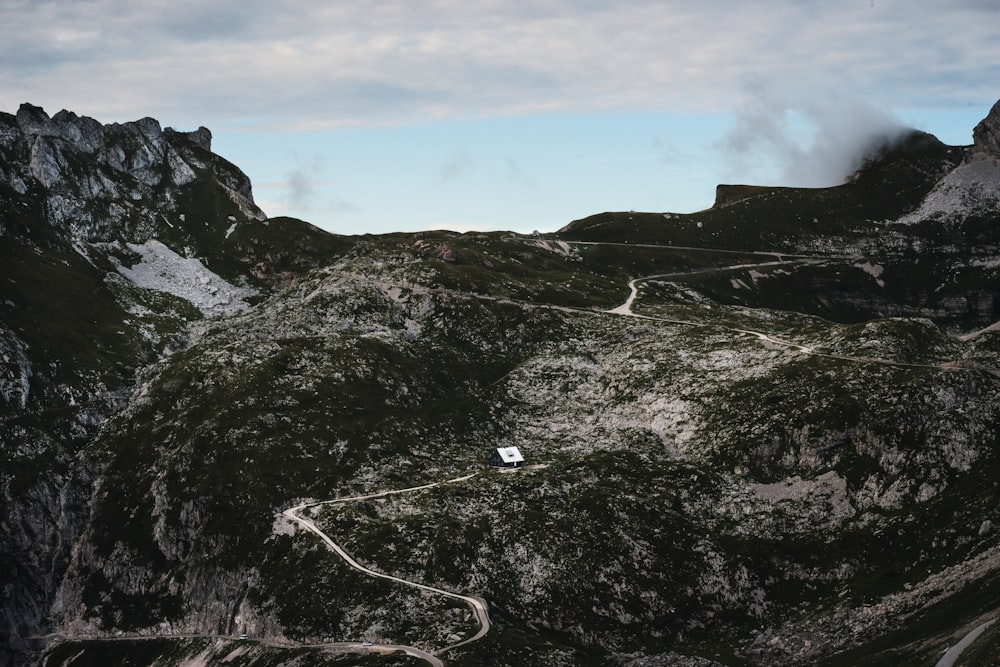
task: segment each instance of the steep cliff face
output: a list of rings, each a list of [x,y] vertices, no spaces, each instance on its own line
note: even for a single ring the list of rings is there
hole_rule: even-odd
[[[24,651],[28,637],[42,633],[74,543],[88,518],[91,477],[100,468],[81,465],[80,455],[105,421],[126,405],[145,366],[185,345],[187,322],[208,314],[247,307],[242,299],[267,286],[250,276],[227,292],[228,282],[203,266],[207,262],[233,278],[230,259],[221,262],[223,245],[251,266],[264,258],[241,244],[230,228],[263,223],[264,216],[253,203],[249,181],[238,169],[209,152],[211,135],[204,127],[190,134],[163,130],[154,119],[108,125],[64,111],[50,118],[42,109],[24,104],[16,115],[0,114],[0,283],[0,401],[2,405],[0,467],[0,562],[0,627],[5,638],[0,651]],[[150,289],[154,276],[169,286]],[[187,258],[167,249],[159,239],[169,243]],[[192,282],[185,291],[182,278]]]
[[[964,628],[994,614],[1000,569],[994,472],[1000,425],[1000,336],[995,328],[1000,242],[990,115],[973,148],[954,148],[917,132],[883,148],[849,184],[824,190],[724,187],[715,208],[696,214],[607,214],[580,221],[547,238],[439,232],[351,238],[330,236],[296,220],[263,218],[239,169],[210,153],[210,133],[165,131],[151,118],[115,126],[28,106],[0,118],[0,313],[0,458],[0,595],[1,661],[25,661],[36,635],[58,633],[45,664],[121,659],[151,665],[264,660],[299,660],[306,644],[369,637],[433,651],[471,634],[476,623],[464,605],[366,576],[350,568],[279,512],[304,499],[327,500],[475,475],[461,482],[309,511],[313,521],[366,565],[405,579],[484,597],[497,624],[483,640],[444,653],[452,664],[777,664],[925,662]],[[530,465],[517,473],[497,473],[484,465],[497,446],[520,446]],[[307,664],[356,664],[351,656],[309,655]],[[175,639],[110,644],[95,637]],[[237,645],[241,632],[276,644]]]

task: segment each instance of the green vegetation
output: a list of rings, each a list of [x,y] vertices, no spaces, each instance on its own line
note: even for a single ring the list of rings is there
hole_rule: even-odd
[[[818,189],[723,186],[713,209],[692,214],[606,213],[576,222],[554,235],[431,232],[342,238],[290,218],[264,219],[248,198],[250,185],[239,169],[175,134],[149,149],[150,164],[99,164],[55,137],[67,156],[52,187],[0,185],[0,256],[3,260],[0,395],[8,412],[0,424],[1,541],[0,620],[18,619],[17,640],[55,628],[123,638],[64,642],[49,648],[46,664],[417,664],[412,657],[334,654],[305,644],[368,639],[440,650],[477,631],[470,609],[455,600],[365,576],[279,514],[289,506],[476,475],[462,483],[309,510],[319,526],[359,560],[385,573],[487,599],[495,627],[484,639],[443,653],[450,665],[660,664],[695,656],[725,664],[925,664],[959,633],[995,612],[997,531],[1000,331],[964,336],[997,320],[997,219],[990,213],[898,223],[965,154],[918,133],[881,150],[847,185]],[[182,297],[135,286],[116,270],[139,262],[136,246],[155,238],[233,284],[256,291],[246,312],[208,317]],[[506,474],[485,465],[495,446],[521,447],[529,466]],[[20,169],[32,152],[0,137],[0,158]],[[969,652],[982,664],[1000,636],[994,627]],[[127,156],[146,140],[125,126],[114,135]],[[245,629],[296,647],[231,639]],[[626,302],[631,280],[638,291],[630,313],[608,312]]]

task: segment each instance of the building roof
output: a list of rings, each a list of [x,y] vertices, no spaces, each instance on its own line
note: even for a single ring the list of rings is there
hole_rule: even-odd
[[[525,461],[517,447],[513,446],[507,447],[497,448],[497,452],[504,463],[516,463]]]

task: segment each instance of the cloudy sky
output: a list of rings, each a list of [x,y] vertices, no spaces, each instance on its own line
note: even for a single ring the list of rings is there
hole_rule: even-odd
[[[210,127],[215,151],[242,167],[254,182],[255,198],[269,215],[294,215],[339,233],[376,233],[427,228],[553,230],[578,217],[607,210],[693,211],[710,206],[717,182],[829,185],[845,176],[865,140],[902,124],[931,132],[950,144],[971,144],[971,130],[1000,96],[1000,0],[330,0],[0,0],[0,110],[14,112],[26,100],[53,114],[63,107],[108,123],[151,116],[179,130]]]

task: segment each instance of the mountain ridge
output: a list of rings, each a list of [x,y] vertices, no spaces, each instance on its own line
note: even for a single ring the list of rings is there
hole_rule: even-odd
[[[482,473],[466,483],[391,501],[356,504],[310,517],[362,562],[412,580],[485,598],[495,625],[484,639],[446,653],[452,664],[901,664],[926,662],[962,628],[996,613],[1000,564],[993,474],[1000,429],[997,260],[1000,255],[991,135],[1000,114],[998,102],[970,147],[949,147],[918,133],[889,148],[845,185],[819,190],[722,185],[716,207],[695,214],[605,213],[543,235],[433,232],[340,238],[293,219],[263,217],[243,172],[210,152],[210,132],[177,133],[149,118],[116,126],[28,105],[0,117],[0,249],[5,269],[0,309],[3,558],[0,660],[21,664],[100,663],[111,655],[145,655],[145,664],[211,655],[219,663],[363,664],[345,655],[309,653],[308,644],[371,636],[434,651],[474,627],[467,611],[372,581],[330,560],[315,537],[282,522],[279,512],[298,504]],[[212,636],[221,653],[196,642],[182,650],[95,642],[95,638]],[[538,468],[494,475],[485,465],[492,447],[517,445]],[[286,646],[283,652],[237,639],[242,632]],[[1000,637],[987,631],[978,646],[996,647]]]

